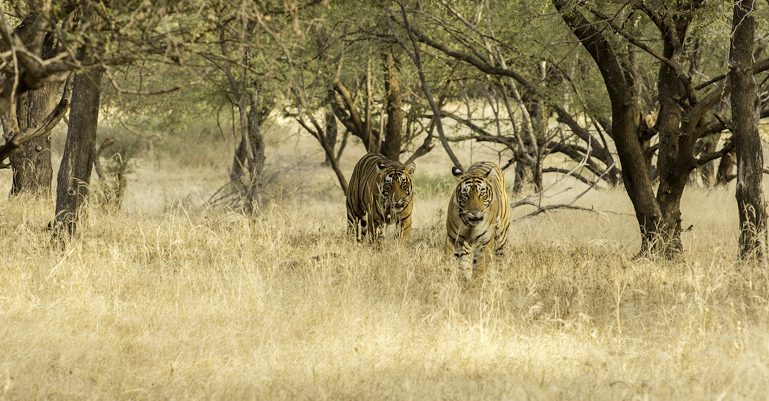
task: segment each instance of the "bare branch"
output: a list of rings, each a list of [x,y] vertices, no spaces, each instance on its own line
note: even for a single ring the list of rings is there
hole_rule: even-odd
[[[405,10],[403,3],[399,1],[399,4],[404,21],[403,22],[411,40],[414,49],[413,53],[409,48],[400,38],[396,33],[392,23],[392,19],[388,8],[385,11],[386,18],[391,32],[400,45],[416,65],[421,84],[426,97],[434,113],[434,120],[442,144],[453,164],[462,171],[464,171],[462,165],[451,149],[446,138],[442,123],[440,117],[440,110],[436,104],[426,80],[422,66],[419,48],[415,35],[408,23]]]
[[[49,132],[57,125],[66,114],[69,109],[73,89],[72,78],[74,74],[70,74],[65,84],[64,92],[60,101],[51,113],[43,120],[38,124],[14,135],[0,147],[0,162],[3,162],[16,149],[25,143]]]
[[[548,195],[547,192],[553,189],[555,186],[566,178],[574,175],[577,170],[585,166],[590,156],[590,143],[588,140],[588,148],[583,160],[570,170],[564,170],[565,174],[559,177],[548,187],[534,194],[530,194],[521,200],[510,203],[511,210],[523,205],[534,206],[537,210],[514,220],[512,222],[518,221],[538,215],[556,209],[568,209],[603,213],[592,209],[574,205],[575,202],[595,187],[598,182],[610,171],[615,167],[612,163],[605,171],[592,182],[586,182],[590,186],[576,196],[567,204],[542,205],[542,199],[546,197],[551,197],[555,195]],[[577,178],[584,182],[584,179]]]

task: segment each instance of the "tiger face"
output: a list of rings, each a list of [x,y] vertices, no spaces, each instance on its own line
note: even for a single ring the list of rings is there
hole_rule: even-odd
[[[474,227],[483,224],[484,220],[488,218],[489,208],[494,200],[494,195],[486,180],[476,177],[470,177],[460,181],[456,193],[456,201],[460,207],[459,216],[463,223],[469,227]]]
[[[401,214],[410,203],[413,197],[413,189],[411,175],[415,170],[415,166],[413,163],[407,166],[407,170],[388,170],[384,164],[380,162],[377,166],[382,173],[381,182],[377,183],[378,193],[378,204],[383,212],[387,224],[391,224],[396,215]]]

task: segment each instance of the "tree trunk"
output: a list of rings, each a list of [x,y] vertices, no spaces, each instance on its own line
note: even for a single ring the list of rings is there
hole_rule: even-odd
[[[8,157],[9,162],[12,172],[12,177],[11,196],[19,194],[23,186],[24,172],[24,160],[26,152],[26,145],[23,144],[12,151]],[[7,113],[0,116],[4,132],[4,138],[7,144],[16,135],[20,134],[20,128],[18,122],[17,111],[17,107],[18,102],[14,102],[11,106]],[[0,159],[0,164],[4,161]]]
[[[730,181],[736,177],[733,173],[734,167],[734,160],[736,160],[736,153],[733,149],[732,151],[722,157],[719,163],[718,169],[716,175],[716,185],[722,186],[726,186]]]
[[[402,107],[402,97],[399,74],[400,71],[399,62],[395,57],[392,50],[385,52],[385,68],[386,74],[385,87],[387,98],[387,121],[385,131],[385,139],[381,150],[383,155],[389,159],[395,161],[400,161],[399,157],[401,149],[403,137],[403,127],[404,113]]]
[[[337,139],[338,131],[338,126],[335,115],[333,111],[331,104],[324,106],[325,116],[325,127],[326,139],[329,145],[332,149],[335,147]],[[323,165],[327,166],[331,166],[331,158],[327,154]],[[341,154],[344,149],[340,147],[339,154],[337,157],[337,161]]]
[[[61,164],[58,172],[56,198],[56,211],[54,225],[54,236],[61,238],[63,233],[75,234],[78,221],[82,221],[85,217],[84,205],[89,193],[90,178],[92,170],[98,119],[100,96],[100,82],[104,72],[97,70],[79,73],[75,77],[66,142]]]
[[[52,179],[51,148],[51,139],[50,134],[46,134],[23,143],[9,156],[10,165],[12,170],[12,184],[11,195],[26,192],[45,197],[50,199]],[[58,90],[62,83],[46,83],[41,89],[29,91],[19,96],[16,103],[9,112],[2,116],[2,122],[6,135],[6,140],[10,140],[9,134],[22,132],[38,125],[53,111],[58,102]]]
[[[729,77],[732,83],[731,99],[733,127],[737,164],[737,175],[736,196],[740,223],[739,252],[742,259],[762,254],[761,248],[766,242],[766,209],[762,185],[763,153],[757,125],[760,106],[757,96],[757,86],[752,72],[753,60],[753,48],[755,21],[752,13],[755,8],[755,0],[737,0],[734,4],[732,45],[730,51],[730,62]]]
[[[514,169],[515,174],[512,189],[512,193],[515,195],[522,193],[527,184],[533,182],[533,176],[532,167],[519,160],[515,162]]]
[[[26,142],[26,150],[24,160],[23,179],[20,191],[37,195],[46,199],[50,199],[53,174],[51,158],[51,135],[49,133]],[[61,83],[45,83],[41,89],[28,92],[20,99],[20,107],[16,108],[19,121],[19,125],[22,130],[35,126],[52,112],[58,103],[58,93]]]
[[[248,119],[247,123],[249,142],[251,146],[250,154],[254,157],[249,161],[249,173],[250,179],[246,195],[246,212],[250,214],[257,213],[262,209],[262,187],[264,163],[266,159],[265,152],[265,143],[261,132],[260,105],[259,97],[261,94],[258,84],[254,83],[250,98],[250,108],[248,112]]]
[[[660,107],[659,120],[659,141],[658,166],[660,177],[660,182],[657,194],[657,200],[662,214],[658,231],[659,238],[654,242],[652,250],[667,257],[675,256],[683,251],[683,245],[681,241],[681,226],[682,216],[680,208],[681,199],[690,174],[694,166],[693,159],[693,143],[686,135],[682,135],[681,125],[684,112],[680,104],[685,96],[685,88],[674,70],[666,64],[662,63],[659,70],[658,86]],[[684,38],[689,24],[686,19],[674,19],[675,33],[666,32],[664,39],[664,57],[671,58],[675,50],[669,35],[674,34],[679,38]]]
[[[709,188],[715,186],[716,182],[716,176],[715,161],[710,161],[700,167],[699,171],[700,177],[704,186]],[[717,147],[717,143],[720,138],[720,134],[715,134],[701,139],[699,146],[696,152],[699,156],[706,155],[715,152]]]

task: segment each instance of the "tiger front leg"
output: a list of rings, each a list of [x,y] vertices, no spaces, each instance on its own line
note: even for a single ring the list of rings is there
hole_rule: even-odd
[[[365,220],[362,220],[353,214],[348,211],[347,216],[347,233],[348,237],[353,238],[358,242],[362,242],[363,237],[365,236]]]
[[[454,259],[456,260],[457,272],[458,277],[469,281],[473,275],[473,259],[471,256],[472,247],[465,242],[457,242],[450,245]]]
[[[382,223],[377,221],[373,218],[373,214],[369,214],[369,218],[367,222],[367,226],[366,231],[369,236],[369,240],[379,247],[381,247],[382,243],[382,239],[383,231]]]
[[[411,220],[410,215],[408,218],[400,221],[399,226],[397,231],[398,233],[400,244],[403,246],[407,246],[409,242],[410,238],[411,230]]]
[[[474,253],[473,262],[473,272],[475,276],[479,276],[484,274],[488,269],[492,262],[493,254],[493,243],[482,246],[477,246]]]

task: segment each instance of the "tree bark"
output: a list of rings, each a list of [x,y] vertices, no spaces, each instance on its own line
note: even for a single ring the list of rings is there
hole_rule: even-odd
[[[26,142],[22,184],[18,191],[24,193],[28,193],[48,199],[51,195],[53,172],[51,158],[51,136],[50,132]],[[17,113],[19,120],[19,125],[22,130],[29,129],[43,121],[54,109],[58,102],[58,91],[61,86],[61,82],[45,83],[41,89],[27,92],[20,100],[20,104],[17,108]]]
[[[731,100],[733,127],[737,163],[737,174],[736,195],[740,225],[739,254],[742,259],[760,255],[762,246],[766,244],[766,208],[762,185],[763,153],[757,125],[760,105],[757,95],[757,86],[752,72],[753,62],[753,46],[755,26],[755,20],[752,14],[755,8],[755,0],[736,0],[734,4],[732,45],[731,43],[729,78],[732,84]]]
[[[336,146],[338,131],[338,126],[334,112],[332,106],[328,104],[324,108],[324,116],[326,139],[332,149]],[[333,155],[330,158],[327,154],[324,164],[326,166],[330,166]],[[343,152],[343,147],[340,147],[339,152],[336,158],[338,160],[341,156],[342,150]],[[329,103],[332,102],[329,99]]]
[[[249,99],[250,105],[247,124],[249,140],[251,146],[250,153],[253,156],[249,163],[249,171],[250,179],[246,194],[246,212],[250,214],[257,213],[262,209],[262,191],[263,171],[266,158],[265,153],[265,144],[261,130],[261,123],[260,112],[261,108],[260,101],[261,90],[256,82],[252,82],[252,86],[253,90]]]
[[[100,69],[76,74],[74,84],[66,143],[61,165],[58,172],[56,198],[56,210],[54,224],[54,236],[60,238],[65,233],[72,235],[76,233],[78,222],[83,220],[86,216],[84,206],[89,193],[90,178],[92,170],[98,119],[100,96],[100,83],[103,73]]]
[[[26,140],[17,147],[8,157],[12,171],[12,183],[11,196],[25,192],[48,198],[50,198],[52,179],[51,146],[50,126],[44,133],[30,140]],[[62,83],[55,82],[44,84],[42,88],[26,92],[19,97],[15,105],[6,114],[1,117],[7,142],[12,139],[9,135],[16,134],[32,130],[41,124],[56,108],[59,88]]]
[[[399,76],[400,72],[399,61],[395,58],[392,48],[385,53],[385,68],[386,74],[385,87],[387,98],[387,121],[385,129],[385,139],[381,151],[384,156],[393,161],[399,161],[403,137],[403,127],[404,113],[402,107],[402,97],[400,80]]]

